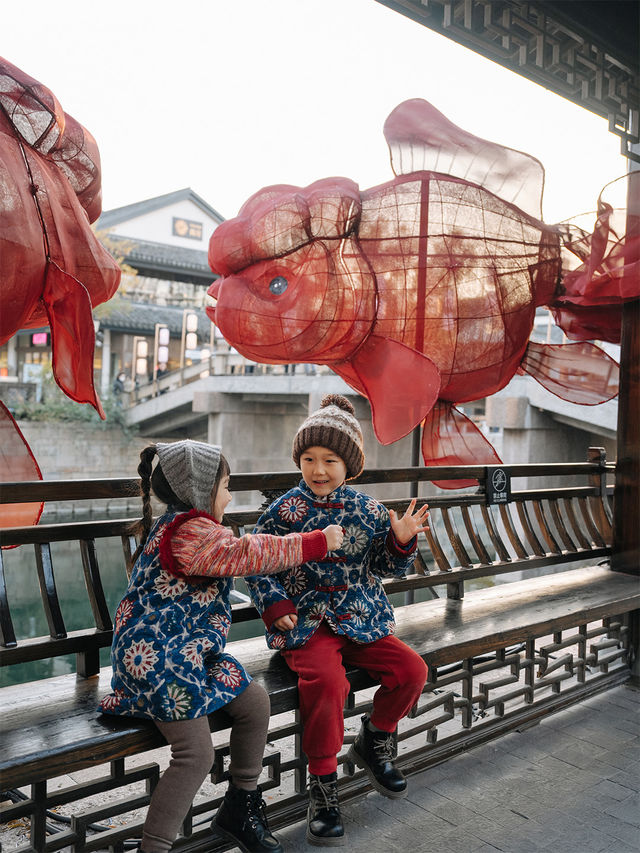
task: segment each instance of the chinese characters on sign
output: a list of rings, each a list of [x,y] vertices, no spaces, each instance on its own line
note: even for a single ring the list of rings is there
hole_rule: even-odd
[[[173,217],[172,235],[197,240],[202,240],[203,227],[202,223],[177,217]]]
[[[486,504],[499,504],[508,503],[510,496],[510,478],[506,471],[500,467],[485,467],[486,479]]]

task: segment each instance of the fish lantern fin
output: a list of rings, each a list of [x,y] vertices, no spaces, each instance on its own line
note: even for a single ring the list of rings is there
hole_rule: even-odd
[[[357,373],[352,367],[349,362],[343,362],[339,364],[332,364],[331,369],[338,375],[352,388],[363,397],[367,397],[367,393],[363,384],[360,380]]]
[[[0,75],[4,83],[0,89],[0,102],[14,132],[29,148],[56,166],[65,177],[87,215],[90,222],[94,222],[100,215],[102,207],[101,194],[101,172],[99,151],[95,139],[81,124],[63,110],[61,104],[50,89],[0,56]]]
[[[495,450],[472,421],[448,401],[438,400],[426,418],[423,425],[422,450],[425,466],[490,465],[501,464],[501,460]],[[478,485],[478,479],[433,481],[435,485],[445,489],[470,488]]]
[[[581,405],[595,405],[608,401],[617,395],[619,380],[619,364],[599,347],[591,343],[583,342],[558,345],[541,344],[530,341],[528,345],[520,367],[549,391],[564,400]]]
[[[551,310],[556,323],[570,340],[577,341],[587,341],[598,340],[613,343],[620,343],[621,337],[622,315],[622,304],[606,305],[597,307],[555,303]]]
[[[52,334],[52,367],[55,380],[65,394],[78,403],[88,403],[94,407],[102,419],[107,419],[93,385],[93,367],[95,340],[95,333],[89,293],[82,283],[50,260],[47,266],[43,296],[43,300]]]
[[[357,391],[368,398],[371,406],[374,432],[381,444],[389,444],[405,436],[426,417],[438,396],[441,382],[440,372],[434,362],[426,356],[398,342],[377,336],[372,334],[348,362],[332,365],[332,369]]]
[[[6,406],[0,400],[0,479],[4,482],[30,481],[43,479],[37,462],[23,434]],[[30,502],[28,503],[9,503],[3,505],[0,527],[4,528],[34,525],[39,521],[43,508],[43,502]],[[10,545],[2,548],[12,548],[17,546]]]
[[[570,339],[579,341],[602,340],[617,343],[620,339],[622,304],[640,297],[640,233],[625,233],[625,211],[616,209],[602,199],[602,192],[598,200],[597,218],[591,234],[573,222],[562,223],[558,226],[566,253],[561,285],[551,305],[556,322]],[[574,269],[569,269],[576,257],[581,263]],[[569,252],[575,257],[571,261]]]
[[[397,175],[426,171],[441,173],[482,187],[537,219],[541,219],[542,194],[544,186],[544,167],[537,159],[527,154],[478,137],[456,126],[428,102],[422,99],[412,99],[399,104],[391,113],[384,124],[384,134],[390,150],[393,171]]]

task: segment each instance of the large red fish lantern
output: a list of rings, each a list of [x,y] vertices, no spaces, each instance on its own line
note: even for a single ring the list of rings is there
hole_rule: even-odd
[[[89,226],[101,213],[101,175],[98,149],[92,135],[62,109],[53,92],[0,57],[0,292],[3,300],[0,315],[0,345],[21,329],[50,325],[52,341],[52,368],[57,383],[73,401],[91,404],[105,418],[93,384],[93,358],[95,342],[92,307],[107,301],[117,290],[121,271],[109,253],[102,247]]]
[[[384,129],[396,178],[364,192],[346,177],[321,180],[305,188],[285,185],[266,187],[248,200],[235,218],[220,224],[210,239],[209,260],[212,270],[221,276],[208,291],[218,302],[207,312],[228,342],[249,359],[269,363],[315,362],[327,365],[370,401],[375,432],[382,444],[395,441],[423,422],[422,454],[426,464],[492,464],[500,461],[492,446],[454,404],[489,396],[505,386],[517,371],[525,371],[558,396],[577,403],[596,404],[617,394],[617,364],[587,339],[619,340],[621,302],[639,296],[638,241],[619,241],[610,226],[611,208],[602,203],[593,236],[540,221],[544,170],[535,158],[478,138],[455,126],[425,100],[410,100],[398,106],[387,119]],[[545,346],[529,340],[537,306],[550,306],[566,333],[581,343]],[[563,273],[562,254],[567,247],[580,257],[583,266]]]

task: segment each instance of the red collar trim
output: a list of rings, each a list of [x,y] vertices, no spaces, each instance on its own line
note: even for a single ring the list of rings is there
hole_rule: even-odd
[[[345,508],[343,502],[329,502],[313,501],[312,504],[314,508],[320,508],[341,509]]]
[[[159,544],[159,554],[160,564],[163,569],[173,575],[179,577],[185,577],[184,573],[178,566],[171,549],[171,541],[173,536],[180,527],[186,522],[194,518],[203,517],[213,521],[219,524],[211,514],[196,509],[192,509],[187,512],[178,514],[174,518],[166,527]]]

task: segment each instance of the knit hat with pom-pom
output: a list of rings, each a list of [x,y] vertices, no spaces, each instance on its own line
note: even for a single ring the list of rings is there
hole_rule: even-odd
[[[317,446],[329,448],[344,461],[347,471],[347,480],[357,477],[364,468],[363,435],[352,404],[343,396],[331,393],[323,398],[320,408],[308,416],[299,429],[293,441],[293,462],[300,468],[300,456],[306,449]]]

